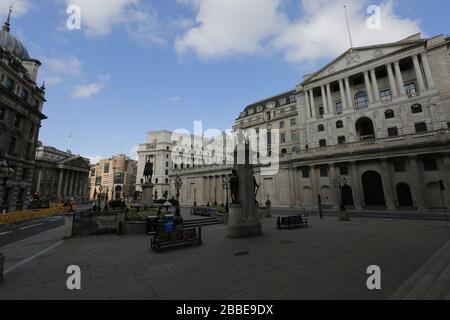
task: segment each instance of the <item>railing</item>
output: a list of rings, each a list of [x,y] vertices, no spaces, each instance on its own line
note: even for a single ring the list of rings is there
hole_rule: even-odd
[[[48,209],[31,210],[23,211],[4,214],[0,214],[0,225],[15,223],[26,221],[38,218],[42,218],[58,214],[70,212],[72,209],[71,207],[57,206],[56,207],[46,208]]]

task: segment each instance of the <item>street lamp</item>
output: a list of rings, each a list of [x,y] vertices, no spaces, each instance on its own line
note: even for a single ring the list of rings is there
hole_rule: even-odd
[[[179,217],[180,215],[180,202],[179,204],[180,191],[183,184],[183,182],[180,176],[176,176],[174,180],[174,186],[176,190],[176,195],[177,203],[175,215]]]
[[[8,161],[5,156],[2,152],[2,154],[0,154],[0,179],[3,180],[3,194],[5,194],[6,193],[7,181],[13,177],[15,172],[14,171],[9,165]],[[0,205],[2,205],[3,199],[3,195],[0,200]]]
[[[349,216],[346,210],[343,197],[343,193],[342,190],[345,185],[347,185],[347,181],[345,177],[340,176],[334,179],[333,180],[333,185],[336,190],[337,188],[338,193],[339,205],[339,211],[340,209],[339,217],[340,221],[349,221]]]
[[[226,213],[229,213],[229,198],[230,182],[230,178],[228,175],[224,177],[222,183],[223,187],[226,191],[226,204],[225,209]]]

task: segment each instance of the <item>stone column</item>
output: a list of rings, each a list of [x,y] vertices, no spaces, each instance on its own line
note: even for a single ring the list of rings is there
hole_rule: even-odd
[[[424,211],[426,206],[424,201],[423,184],[422,180],[421,173],[422,170],[419,169],[418,160],[417,156],[410,156],[409,159],[413,180],[414,178],[414,183],[413,187],[415,191],[415,197],[416,205],[418,209],[418,211]]]
[[[312,114],[312,118],[315,119],[316,119],[316,111],[314,97],[314,93],[312,88],[311,90],[309,90],[310,101]]]
[[[422,72],[418,58],[418,56],[416,55],[412,57],[417,80],[419,93],[425,91],[425,85],[423,77]]]
[[[369,77],[369,73],[366,71],[365,70],[364,75],[365,85],[367,92],[369,100],[369,104],[373,104],[374,102],[373,94],[371,85]]]
[[[344,85],[344,83],[343,79],[339,79],[339,84],[341,100],[343,105],[343,109],[345,110],[349,108],[348,103],[347,105],[346,93]]]
[[[62,199],[62,194],[63,180],[64,170],[60,168],[58,182],[57,193],[57,197],[59,201]]]
[[[74,182],[75,186],[74,191],[74,197],[75,195],[78,199],[79,193],[79,172],[75,172],[75,177]]]
[[[326,95],[325,86],[322,85],[321,87],[322,101],[323,106],[324,110],[324,116],[328,115],[328,110],[327,99]]]
[[[371,69],[370,71],[373,88],[374,94],[374,98],[375,102],[380,102],[380,93],[379,86],[378,86],[376,74],[375,69]]]
[[[318,188],[317,175],[316,169],[317,169],[314,165],[310,165],[309,168],[310,168],[310,172],[312,189],[312,208],[317,208],[317,204],[319,192]]]
[[[340,209],[339,204],[340,203],[337,189],[334,187],[333,183],[333,179],[335,179],[337,178],[336,171],[336,166],[333,162],[331,165],[330,163],[330,184],[332,188],[333,189],[331,193],[333,205],[333,210],[338,210]]]
[[[331,90],[330,83],[327,83],[326,86],[327,98],[329,99],[327,100],[328,106],[328,111],[330,114],[334,114],[335,112],[333,105],[333,102]]]
[[[307,116],[308,120],[310,118],[312,118],[312,112],[310,104],[309,91],[305,91],[304,93],[305,105],[306,103]]]
[[[348,107],[350,109],[354,109],[353,97],[351,91],[349,79],[347,76],[345,79],[346,95]]]
[[[399,89],[400,96],[405,96],[406,94],[406,92],[403,78],[401,72],[399,61],[395,61],[394,63],[395,71],[397,82]]]
[[[430,67],[428,58],[426,53],[422,53],[421,56],[422,64],[424,69],[426,80],[428,85],[428,89],[431,89],[435,87],[435,84],[432,75],[431,69]]]
[[[394,191],[392,185],[392,179],[391,181],[392,174],[389,163],[387,159],[382,159],[381,163],[382,173],[383,186],[385,197],[387,209],[389,211],[397,211],[396,206],[394,202]]]
[[[352,174],[352,190],[353,192],[355,209],[358,210],[363,210],[363,203],[361,179],[359,171],[357,162],[351,162]]]
[[[388,74],[390,86],[392,97],[397,98],[398,96],[398,92],[396,84],[394,75],[391,64],[389,64],[385,67],[387,67]]]
[[[40,169],[36,169],[38,170],[38,175],[36,188],[36,192],[39,193],[40,193],[41,189],[40,188],[42,177],[42,169],[38,168]]]

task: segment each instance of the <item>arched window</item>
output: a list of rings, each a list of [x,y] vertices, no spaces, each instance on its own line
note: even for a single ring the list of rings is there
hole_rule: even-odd
[[[394,111],[390,110],[387,110],[385,113],[385,117],[386,119],[390,119],[395,118],[395,114]]]
[[[281,150],[281,154],[283,155],[287,154],[287,148],[286,150],[285,148]]]
[[[325,130],[324,124],[323,126],[322,124],[318,126],[318,132],[324,132]]]
[[[367,93],[364,91],[360,91],[355,95],[355,99],[356,109],[358,110],[367,108],[369,104],[369,101]]]
[[[422,113],[423,111],[422,105],[418,104],[414,104],[413,106],[412,104],[411,110],[413,114]]]
[[[344,128],[344,126],[343,121],[340,120],[336,122],[336,128],[339,129]]]

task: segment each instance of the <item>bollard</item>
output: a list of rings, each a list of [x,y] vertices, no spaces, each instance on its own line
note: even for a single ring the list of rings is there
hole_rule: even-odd
[[[0,255],[0,285],[3,281],[3,277],[4,267],[5,257],[1,252]]]

